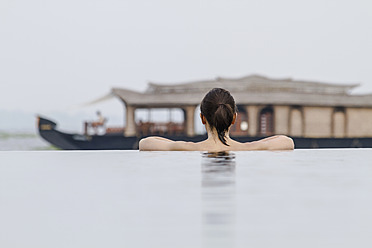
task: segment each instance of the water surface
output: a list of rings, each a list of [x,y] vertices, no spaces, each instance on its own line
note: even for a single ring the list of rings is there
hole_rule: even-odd
[[[19,151],[42,150],[47,150],[56,149],[48,143],[42,139],[37,133],[28,131],[24,132],[10,131],[0,131],[0,151]]]
[[[0,247],[186,247],[371,247],[372,243],[372,179],[372,149],[324,150],[298,150],[287,152],[235,152],[228,154],[207,154],[199,152],[149,152],[127,151],[62,151],[0,152]]]

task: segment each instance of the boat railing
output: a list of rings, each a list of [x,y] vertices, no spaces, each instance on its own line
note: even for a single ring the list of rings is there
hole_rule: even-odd
[[[107,127],[106,130],[106,134],[120,133],[124,133],[125,132],[125,128],[123,127]]]
[[[136,131],[137,135],[141,136],[156,135],[185,135],[185,123],[169,122],[143,122],[139,121],[141,122],[136,123]],[[84,127],[85,134],[95,134],[104,133],[106,134],[125,133],[125,127],[117,127],[113,126],[107,127],[104,125],[92,129],[92,128],[89,129],[90,125],[85,124]]]
[[[185,127],[184,123],[170,122],[142,122],[140,121],[137,125],[137,132],[140,136],[155,135],[183,135],[185,132]]]

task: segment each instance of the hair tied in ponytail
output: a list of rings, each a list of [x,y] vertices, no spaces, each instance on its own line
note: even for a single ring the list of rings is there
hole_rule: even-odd
[[[234,99],[231,95],[229,91],[221,88],[214,88],[207,93],[203,99],[200,106],[201,113],[206,119],[211,129],[215,128],[218,134],[218,138],[224,145],[228,146],[225,136],[229,129],[231,125],[234,118],[234,114],[236,113],[237,109]],[[220,106],[225,106],[221,109]]]

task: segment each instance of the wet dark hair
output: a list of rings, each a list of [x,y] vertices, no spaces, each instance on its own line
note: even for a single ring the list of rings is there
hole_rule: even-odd
[[[206,119],[209,124],[212,130],[214,126],[218,134],[218,137],[224,145],[229,146],[226,142],[225,135],[229,128],[232,123],[234,115],[237,111],[237,109],[234,98],[231,96],[230,92],[224,89],[220,88],[214,88],[207,93],[203,99],[201,103],[200,108],[201,113]]]

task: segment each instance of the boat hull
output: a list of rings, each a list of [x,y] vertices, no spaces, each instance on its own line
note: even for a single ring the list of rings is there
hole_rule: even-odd
[[[107,134],[103,135],[92,135],[74,134],[62,132],[56,129],[57,125],[55,122],[42,117],[38,117],[38,128],[40,136],[45,140],[59,149],[68,150],[133,150],[138,149],[139,140],[146,136],[140,137],[135,136],[127,137],[120,133]],[[300,149],[317,148],[372,148],[372,138],[310,138],[292,137],[295,143],[295,147]],[[192,137],[182,136],[184,135],[170,136],[165,136],[164,137],[174,140],[180,140],[197,142],[206,139],[206,135],[200,135]],[[262,137],[256,137],[241,136],[237,137],[231,137],[241,142],[249,142],[264,138]]]

